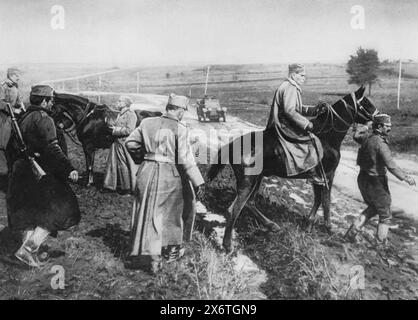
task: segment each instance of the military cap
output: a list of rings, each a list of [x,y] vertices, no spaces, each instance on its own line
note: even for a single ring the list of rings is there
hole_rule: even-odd
[[[11,67],[7,69],[7,77],[9,77],[13,75],[20,74],[18,75],[22,74],[22,71],[19,69],[15,67]]]
[[[172,92],[169,96],[168,100],[168,104],[171,105],[187,110],[188,108],[189,99],[188,98],[184,96],[180,96],[176,95],[173,93]]]
[[[379,114],[375,116],[374,115],[373,122],[376,124],[391,124],[391,117],[389,115],[385,114]]]
[[[54,89],[51,86],[47,85],[34,85],[36,86],[32,86],[31,90],[30,95],[34,96],[53,97],[54,93]]]
[[[305,66],[301,64],[295,63],[294,64],[290,64],[288,67],[289,71],[289,74],[294,73],[299,73],[305,70]]]

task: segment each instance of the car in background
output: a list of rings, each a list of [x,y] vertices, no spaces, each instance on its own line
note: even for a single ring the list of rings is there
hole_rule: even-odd
[[[205,96],[204,98],[197,100],[197,104],[196,106],[198,119],[200,122],[215,121],[220,121],[221,118],[226,123],[226,115],[227,107],[221,107],[218,99],[214,97]]]

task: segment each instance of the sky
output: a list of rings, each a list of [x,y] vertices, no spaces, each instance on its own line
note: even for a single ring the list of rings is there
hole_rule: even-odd
[[[380,59],[409,59],[418,60],[418,1],[408,0],[211,0],[0,0],[0,63],[89,63],[151,65],[255,63],[283,63],[298,62],[345,63],[358,47],[377,49]],[[50,24],[55,15],[50,10],[55,4],[64,8],[64,29],[53,29]],[[354,29],[351,24],[355,14],[350,11],[354,5],[360,5],[364,10],[364,29]]]

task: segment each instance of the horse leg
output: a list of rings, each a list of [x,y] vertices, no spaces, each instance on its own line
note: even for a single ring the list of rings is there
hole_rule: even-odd
[[[333,234],[332,233],[332,228],[330,218],[330,209],[331,195],[332,181],[330,181],[329,185],[329,189],[323,188],[321,195],[322,209],[323,207],[324,217],[324,222],[325,228],[329,235]]]
[[[323,189],[325,189],[323,186],[314,184],[313,186],[314,196],[314,203],[307,218],[307,228],[308,232],[311,232],[316,222],[316,214],[320,205],[321,205],[322,199],[322,195]]]
[[[268,218],[257,208],[253,202],[248,202],[247,204],[247,208],[252,212],[254,213],[256,217],[263,225],[264,226],[268,228],[269,230],[274,232],[280,230],[279,226],[274,222]]]
[[[94,156],[95,152],[87,149],[88,148],[84,148],[85,159],[86,161],[87,180],[87,186],[91,186],[93,183],[93,168]]]
[[[226,218],[227,218],[224,237],[223,240],[223,245],[226,251],[230,253],[232,246],[232,236],[235,224],[240,214],[246,203],[251,196],[255,189],[257,182],[253,177],[247,176],[244,177],[242,182],[237,182],[237,196],[231,206]]]
[[[255,217],[261,222],[263,226],[267,227],[270,231],[277,231],[280,229],[278,225],[274,222],[266,217],[255,205],[254,200],[254,196],[259,189],[262,180],[262,176],[258,177],[256,181],[256,186],[255,184],[254,189],[249,199],[246,204],[247,208],[253,213],[254,213]]]
[[[89,168],[88,182],[87,186],[89,186],[93,185],[94,181],[93,171],[94,165],[95,152],[94,150],[91,154],[91,156]]]

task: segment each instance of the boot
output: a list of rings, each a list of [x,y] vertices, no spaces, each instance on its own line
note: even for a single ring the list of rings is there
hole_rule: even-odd
[[[308,179],[308,183],[316,184],[317,185],[321,185],[325,186],[325,181],[322,175],[319,171],[318,167],[314,167],[308,171],[308,173],[310,176]]]
[[[33,231],[29,231],[25,234],[23,244],[15,254],[15,257],[30,267],[41,268],[43,264],[38,259],[36,253],[41,245],[46,239],[49,233],[47,230],[38,227]]]
[[[21,246],[15,254],[15,257],[22,262],[31,267],[35,267],[39,268],[40,266],[36,260],[36,258],[26,250],[26,247],[29,240],[32,236],[34,232],[34,230],[29,230],[24,233],[23,237],[23,241]]]
[[[162,267],[161,256],[157,255],[152,255],[151,257],[151,261],[148,272],[153,275],[157,275],[161,269]]]
[[[27,252],[25,249],[25,247],[30,237],[33,235],[34,231],[35,230],[26,230],[23,235],[23,239],[22,244],[15,254],[15,257],[26,264],[29,264],[31,260],[32,260],[30,256],[28,256]]]
[[[378,224],[377,233],[377,239],[378,243],[385,245],[387,244],[387,240],[389,228],[389,225],[385,223],[380,223]]]
[[[163,256],[167,261],[168,262],[173,262],[179,259],[184,255],[185,251],[185,249],[180,245],[168,245],[163,252]]]
[[[15,254],[15,257],[22,262],[31,267],[37,268],[41,268],[43,264],[39,261],[36,255],[33,255],[24,248],[20,248]]]
[[[344,236],[346,239],[354,243],[357,242],[357,236],[360,231],[367,221],[367,217],[365,215],[361,214],[354,222],[349,228]]]
[[[49,231],[40,227],[36,227],[36,228],[31,236],[28,240],[26,244],[25,249],[32,254],[37,252],[42,243],[46,240],[49,234]]]

